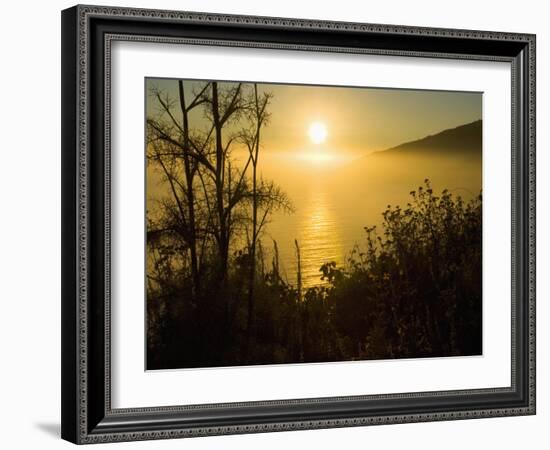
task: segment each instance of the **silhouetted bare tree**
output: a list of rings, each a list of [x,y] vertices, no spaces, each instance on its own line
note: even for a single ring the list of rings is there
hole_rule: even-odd
[[[291,209],[290,201],[275,183],[262,179],[258,172],[261,144],[261,129],[267,125],[269,114],[267,110],[272,94],[260,93],[256,84],[210,82],[197,84],[191,95],[183,80],[176,80],[177,89],[163,92],[155,88],[150,90],[158,111],[147,116],[147,137],[148,159],[161,173],[163,195],[149,213],[148,234],[152,254],[181,252],[181,258],[158,258],[149,272],[150,282],[158,284],[176,273],[183,280],[189,270],[191,281],[191,297],[199,310],[214,307],[205,305],[217,297],[218,307],[223,303],[225,322],[225,333],[229,333],[241,296],[229,295],[228,278],[230,250],[246,244],[248,280],[246,284],[248,302],[247,335],[252,336],[254,319],[254,293],[259,239],[263,229],[273,211],[280,208]],[[243,162],[236,155],[239,151],[246,156]],[[193,112],[198,108],[203,116]]]

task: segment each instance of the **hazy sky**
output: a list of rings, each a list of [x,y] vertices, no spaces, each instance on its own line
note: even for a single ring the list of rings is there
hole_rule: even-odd
[[[271,116],[270,125],[263,131],[262,142],[265,151],[308,152],[314,147],[331,153],[366,154],[377,150],[381,150],[480,119],[482,115],[482,97],[480,93],[391,89],[335,87],[300,85],[262,84],[258,84],[260,92],[271,92],[273,96],[269,109]],[[154,86],[169,94],[174,100],[178,98],[177,81],[164,79],[148,79],[146,83],[147,91]],[[327,135],[321,144],[315,144],[308,133],[311,123],[321,123],[326,130]],[[186,98],[191,98],[191,93],[205,82],[185,81]],[[191,117],[193,127],[205,124],[202,111],[197,110]],[[147,104],[147,115],[154,114],[159,106],[149,94]]]

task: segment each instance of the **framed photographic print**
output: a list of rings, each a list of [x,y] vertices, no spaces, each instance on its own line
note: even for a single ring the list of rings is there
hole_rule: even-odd
[[[89,6],[76,6],[62,12],[62,226],[62,437],[75,444],[535,414],[535,35]]]

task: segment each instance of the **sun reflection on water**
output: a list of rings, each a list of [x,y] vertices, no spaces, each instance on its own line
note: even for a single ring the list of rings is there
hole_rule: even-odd
[[[305,288],[321,284],[319,268],[326,262],[335,261],[340,265],[344,251],[338,225],[326,193],[320,186],[308,191],[307,200],[302,211],[298,211],[299,223],[297,239],[300,247],[301,256],[302,282]],[[291,268],[294,276],[297,265],[295,261]]]

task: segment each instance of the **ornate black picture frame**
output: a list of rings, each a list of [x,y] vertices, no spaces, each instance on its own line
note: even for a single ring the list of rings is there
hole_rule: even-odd
[[[535,414],[535,35],[523,34],[319,21],[91,6],[76,6],[62,12],[62,437],[76,444],[322,428]],[[117,40],[208,45],[329,52],[357,53],[510,62],[512,69],[511,116],[512,143],[512,293],[511,386],[483,389],[334,397],[124,409],[113,409],[111,405],[110,300],[110,140],[110,44]]]

